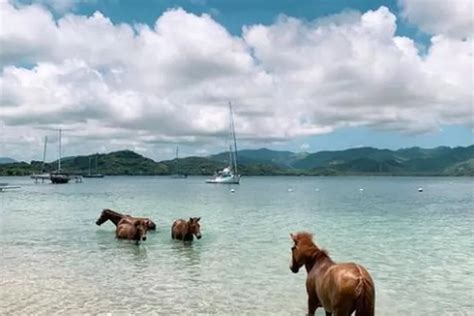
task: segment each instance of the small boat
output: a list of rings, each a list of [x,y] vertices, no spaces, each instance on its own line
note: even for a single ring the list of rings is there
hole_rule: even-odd
[[[229,146],[229,166],[220,171],[216,172],[212,178],[206,180],[206,183],[225,184],[240,184],[240,175],[238,174],[237,163],[237,146],[235,134],[235,130],[233,118],[232,106],[229,101],[230,133],[230,137],[233,142],[233,146]]]
[[[92,173],[91,170],[91,165],[92,157],[89,157],[89,169],[88,174],[83,175],[84,178],[103,178],[104,176],[103,174],[99,173],[97,173],[98,166],[97,157],[97,153],[95,156],[95,173]]]
[[[58,168],[56,172],[54,172],[50,173],[50,179],[53,184],[64,184],[68,183],[71,179],[69,175],[65,173],[61,173],[61,129],[59,129],[58,149],[59,153],[58,164]]]
[[[175,167],[175,174],[174,172],[171,176],[171,178],[178,179],[183,179],[187,178],[187,174],[185,173],[181,173],[179,170],[178,149],[179,151],[178,145],[176,148],[176,155],[175,162],[176,160]]]
[[[240,182],[240,175],[236,174],[232,171],[230,167],[226,167],[221,171],[217,172],[212,178],[206,180],[206,183],[225,184],[239,184]]]

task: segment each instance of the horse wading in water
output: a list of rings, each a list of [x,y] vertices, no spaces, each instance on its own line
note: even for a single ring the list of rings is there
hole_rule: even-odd
[[[192,241],[195,235],[197,239],[201,238],[200,226],[199,222],[201,218],[199,217],[193,217],[186,221],[182,219],[179,219],[174,222],[171,229],[171,235],[172,239],[177,239],[187,241]]]
[[[327,316],[350,316],[354,311],[356,316],[373,316],[375,303],[375,290],[373,281],[367,270],[360,265],[353,263],[336,263],[331,259],[326,251],[319,248],[313,241],[310,233],[304,232],[290,235],[294,243],[292,250],[292,262],[290,268],[293,273],[297,273],[302,266],[305,266],[307,273],[306,287],[308,295],[308,315],[315,315],[316,307],[324,307]]]
[[[145,222],[148,228],[148,230],[156,230],[156,226],[155,223],[148,218],[134,217],[131,216],[126,214],[122,214],[109,209],[104,209],[101,214],[99,218],[97,219],[96,224],[100,226],[102,224],[108,220],[109,220],[114,223],[115,226],[118,226],[119,222],[124,218],[129,218],[137,220],[141,220]]]
[[[144,241],[147,239],[146,235],[148,228],[146,221],[139,219],[135,219],[128,217],[124,217],[118,224],[116,230],[116,237],[122,239],[127,239],[136,241],[137,246],[141,240]]]

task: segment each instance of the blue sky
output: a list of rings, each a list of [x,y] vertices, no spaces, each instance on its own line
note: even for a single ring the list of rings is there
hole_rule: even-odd
[[[404,147],[466,146],[473,143],[472,69],[472,17],[462,11],[471,4],[463,0],[451,4],[438,0],[431,0],[428,7],[415,0],[367,1],[332,0],[253,0],[184,0],[178,1],[61,0],[11,1],[4,10],[7,31],[0,34],[0,40],[4,43],[2,80],[5,84],[5,110],[0,115],[0,126],[5,134],[0,155],[23,159],[38,158],[41,137],[59,127],[69,130],[65,137],[69,155],[129,148],[159,160],[172,157],[175,144],[180,144],[183,155],[204,155],[221,151],[226,127],[225,98],[232,99],[235,105],[237,130],[241,149],[264,147],[284,150],[303,151],[333,150],[364,146],[394,149]],[[31,146],[39,150],[38,154],[30,154]],[[29,83],[37,81],[41,89]]]

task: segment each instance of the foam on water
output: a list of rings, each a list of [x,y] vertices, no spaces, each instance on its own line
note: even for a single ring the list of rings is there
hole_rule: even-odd
[[[0,178],[0,182],[22,185],[21,191],[0,193],[1,208],[0,231],[2,247],[0,289],[0,314],[104,313],[219,314],[283,315],[306,313],[305,272],[294,275],[288,268],[291,244],[288,233],[308,229],[315,233],[317,243],[328,249],[335,261],[356,261],[366,266],[373,276],[376,286],[378,315],[467,315],[472,313],[473,265],[473,188],[471,179],[351,177],[346,178],[292,177],[247,177],[236,187],[205,184],[202,177],[191,177],[186,180],[161,177],[107,177],[103,179],[85,179],[84,183],[63,185],[33,184],[29,178]],[[114,239],[114,225],[109,222],[100,227],[94,224],[102,208],[109,208],[155,219],[158,232],[149,232],[147,240],[138,247],[131,242]],[[190,245],[170,240],[170,226],[173,219],[201,216],[202,239]],[[419,186],[425,188],[422,195],[418,191]],[[228,193],[231,188],[239,188],[232,194]],[[365,188],[361,195],[358,188]]]

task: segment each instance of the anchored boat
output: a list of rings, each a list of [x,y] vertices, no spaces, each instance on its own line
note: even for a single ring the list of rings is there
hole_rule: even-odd
[[[212,178],[206,180],[206,183],[227,184],[240,184],[240,175],[238,174],[237,161],[237,147],[233,117],[232,105],[229,101],[229,110],[230,124],[229,128],[230,132],[230,139],[234,144],[229,146],[229,166],[220,171],[216,172]]]

